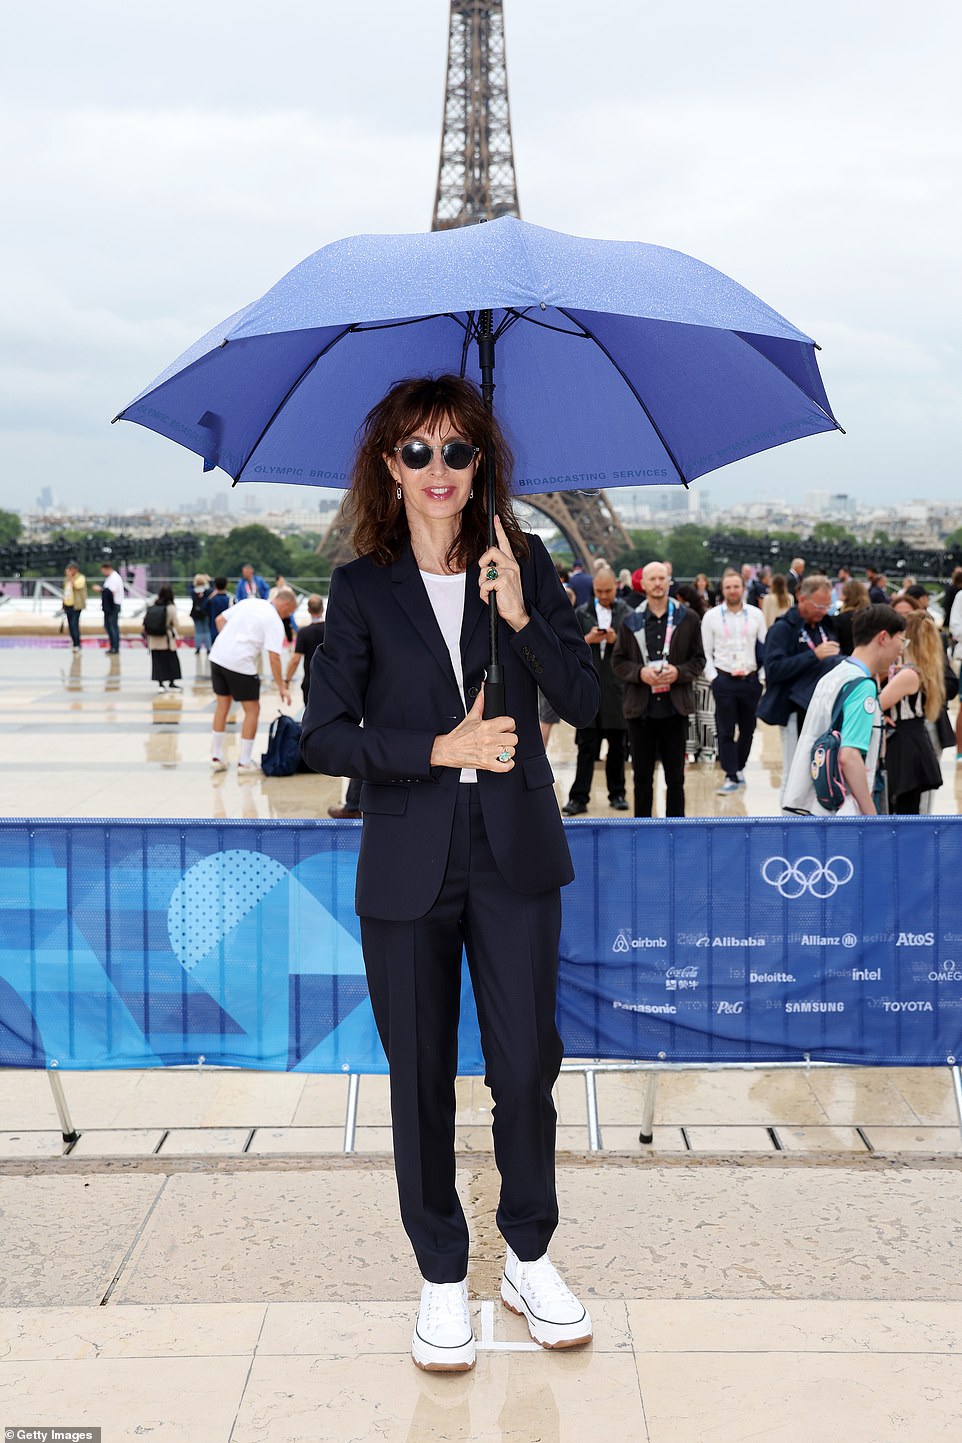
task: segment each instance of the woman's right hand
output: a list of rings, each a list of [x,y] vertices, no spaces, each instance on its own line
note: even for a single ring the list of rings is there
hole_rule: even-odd
[[[483,687],[470,712],[451,732],[436,737],[430,756],[431,765],[483,770],[499,773],[509,773],[514,767],[514,755],[518,742],[513,718],[505,716],[483,720]],[[508,752],[508,760],[502,762],[497,759],[504,752]]]

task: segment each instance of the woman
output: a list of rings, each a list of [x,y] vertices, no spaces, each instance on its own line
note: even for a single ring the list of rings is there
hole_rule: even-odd
[[[467,1301],[468,1232],[455,1187],[455,1080],[462,944],[468,953],[494,1110],[495,1153],[503,1184],[496,1220],[508,1246],[501,1292],[505,1305],[526,1317],[532,1337],[544,1346],[572,1346],[591,1337],[590,1318],[556,1273],[545,1252],[558,1219],[554,1179],[555,1115],[551,1092],[563,1056],[555,1021],[561,890],[574,875],[538,724],[538,691],[575,728],[591,724],[600,702],[598,681],[580,627],[542,542],[521,532],[508,499],[513,458],[474,386],[454,376],[401,382],[366,417],[346,502],[358,559],[333,573],[323,649],[316,654],[302,737],[303,757],[314,770],[361,778],[362,831],[356,894],[369,993],[390,1069],[396,1171],[402,1219],[425,1279],[412,1348],[415,1363],[430,1370],[464,1370],[474,1365],[475,1347]],[[509,716],[482,719],[490,596],[497,597],[501,659]],[[496,545],[489,548],[483,484],[485,457],[493,457],[497,486]]]
[[[190,613],[194,626],[194,649],[198,659],[202,650],[209,653],[212,640],[208,610],[208,605],[212,592],[209,574],[199,573],[194,576],[190,599],[191,605]]]
[[[841,607],[835,618],[837,636],[841,652],[849,657],[852,653],[854,644],[852,630],[853,619],[856,611],[863,609],[870,604],[867,588],[859,581],[851,579],[844,583],[841,594]]]
[[[879,703],[892,730],[887,735],[885,759],[890,811],[896,814],[919,815],[922,793],[942,785],[941,768],[926,728],[926,720],[935,721],[945,703],[944,655],[937,628],[925,611],[915,611],[906,616],[905,661],[881,690]]]
[[[146,611],[144,625],[144,632],[151,659],[151,679],[159,684],[161,691],[167,684],[172,689],[178,689],[181,676],[180,660],[176,650],[177,640],[177,615],[172,589],[168,584],[159,588],[155,601]]]
[[[785,575],[781,573],[777,573],[772,576],[770,589],[761,599],[761,608],[766,624],[766,628],[770,629],[776,618],[792,607],[792,598],[789,592]]]
[[[67,623],[73,651],[78,654],[81,649],[81,640],[80,627],[81,615],[87,604],[87,582],[76,561],[68,561],[65,570],[62,598],[63,608]]]

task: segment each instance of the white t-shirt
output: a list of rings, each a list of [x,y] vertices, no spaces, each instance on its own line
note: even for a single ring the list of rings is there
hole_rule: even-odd
[[[463,620],[465,589],[465,574],[443,575],[419,571],[449,654],[466,713],[469,709],[464,692],[463,670],[460,649],[460,638]],[[477,771],[473,768],[462,768],[460,774],[460,783],[477,783]]]
[[[281,654],[285,639],[283,622],[273,604],[260,598],[247,598],[223,613],[226,619],[224,625],[211,646],[209,659],[224,669],[247,675],[257,675],[259,658],[262,650]]]
[[[120,607],[125,595],[122,579],[117,571],[113,571],[103,577],[102,591],[108,591],[112,594],[115,606]]]

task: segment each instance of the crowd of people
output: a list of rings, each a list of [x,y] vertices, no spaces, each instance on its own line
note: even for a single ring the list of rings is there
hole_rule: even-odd
[[[962,708],[953,727],[946,708],[958,692],[959,663],[962,658],[962,568],[956,569],[939,605],[928,590],[909,576],[895,593],[884,575],[869,567],[863,581],[841,566],[835,578],[810,573],[799,556],[784,574],[748,565],[727,568],[715,587],[703,572],[691,584],[675,583],[669,562],[651,562],[640,570],[616,574],[605,560],[559,572],[592,655],[601,686],[601,706],[592,724],[576,731],[577,767],[563,812],[569,818],[588,811],[594,767],[604,744],[608,802],[613,810],[626,810],[625,767],[630,756],[634,778],[634,816],[652,816],[655,768],[660,761],[665,778],[667,817],[685,816],[685,761],[717,760],[723,774],[717,791],[723,796],[741,790],[758,719],[778,728],[782,747],[782,806],[794,810],[813,810],[798,800],[810,790],[790,783],[801,737],[800,776],[810,771],[811,726],[804,730],[817,692],[819,703],[811,717],[829,723],[835,698],[856,670],[870,685],[851,689],[841,704],[841,752],[848,810],[914,813],[930,809],[932,792],[941,785],[941,751],[952,744],[962,765]],[[542,698],[541,717],[545,742],[556,719]],[[872,719],[877,736],[864,736],[866,716]]]
[[[702,760],[720,765],[719,795],[731,795],[743,787],[758,719],[778,728],[782,752],[782,805],[786,803],[796,751],[819,683],[831,672],[835,682],[821,692],[818,717],[851,674],[841,663],[857,653],[867,620],[877,623],[879,606],[901,618],[899,627],[888,618],[889,634],[900,638],[897,655],[878,681],[879,749],[873,805],[899,812],[926,811],[941,780],[940,753],[952,744],[962,765],[962,707],[952,725],[946,708],[958,692],[959,663],[962,658],[962,568],[957,568],[940,599],[910,576],[893,592],[885,575],[870,566],[862,579],[842,565],[834,578],[807,572],[804,558],[796,557],[784,574],[751,565],[726,568],[716,585],[702,572],[689,583],[676,583],[668,560],[616,574],[604,559],[559,570],[601,684],[599,709],[591,724],[576,730],[577,767],[562,814],[570,818],[588,811],[595,766],[604,751],[604,775],[610,809],[648,818],[653,814],[655,769],[661,764],[665,780],[667,817],[685,816],[685,764]],[[225,716],[232,698],[244,707],[240,769],[255,770],[251,757],[259,701],[261,652],[266,650],[282,699],[302,664],[301,693],[307,705],[313,653],[324,643],[324,602],[318,594],[306,599],[310,622],[299,630],[293,622],[292,592],[280,574],[271,586],[252,564],[245,564],[233,592],[227,577],[195,574],[188,599],[198,667],[209,661],[215,704],[211,765],[222,771]],[[144,614],[143,633],[156,685],[177,690],[182,676],[177,644],[182,630],[170,586],[163,586]],[[124,581],[111,562],[103,562],[98,586],[109,653],[117,654]],[[88,604],[88,586],[77,562],[69,562],[63,578],[63,609],[74,652],[80,652],[80,619]],[[244,603],[253,602],[260,622],[241,643],[242,626],[221,633]],[[544,746],[560,716],[542,694],[539,715]],[[336,818],[361,817],[356,781],[342,805],[329,809]],[[627,798],[627,762],[631,762],[634,786],[632,805]],[[859,701],[846,698],[842,713],[855,717]],[[285,642],[291,647],[285,668],[280,660]]]

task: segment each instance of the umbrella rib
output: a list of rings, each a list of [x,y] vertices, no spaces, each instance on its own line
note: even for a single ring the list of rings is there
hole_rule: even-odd
[[[323,356],[327,354],[344,337],[359,329],[353,324],[346,327],[335,336],[316,354],[295,379],[276,406],[248,452],[237,474],[233,479],[233,485],[237,484],[240,476],[249,464],[264,437],[281,411],[294,393]]]
[[[416,324],[446,315],[457,324],[464,326],[463,322],[453,313],[436,313],[435,315],[418,317],[374,324],[354,323],[347,326],[331,339],[323,349],[316,354],[295,379],[277,405],[248,452],[233,482],[236,486],[240,475],[249,464],[258,447],[280,412],[317,363],[339,342],[351,334],[362,334],[378,330]]]
[[[582,326],[583,334],[595,344],[622,378],[644,412],[676,471],[682,484],[687,488],[689,484],[679,463],[666,439],[640,394],[608,349],[591,330],[562,307],[557,307],[560,313],[577,325]]]

